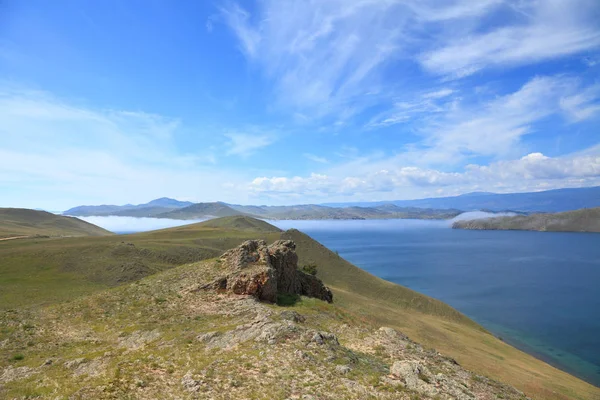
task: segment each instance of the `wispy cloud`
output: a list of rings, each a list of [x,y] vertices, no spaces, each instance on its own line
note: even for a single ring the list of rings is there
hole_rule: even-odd
[[[178,148],[175,141],[181,121],[163,116],[124,110],[110,110],[94,109],[63,100],[44,92],[2,87],[0,91],[0,135],[2,139],[0,146],[0,184],[3,188],[4,205],[35,207],[43,206],[52,209],[62,209],[82,203],[142,202],[168,194],[173,197],[205,197],[201,187],[210,185],[214,200],[223,200],[228,193],[222,182],[237,182],[238,177],[212,165],[215,160],[211,152],[194,154]]]
[[[346,120],[373,106],[395,98],[406,91],[405,85],[384,85],[384,76],[408,83],[416,63],[434,74],[454,78],[463,77],[488,67],[522,65],[579,53],[600,47],[600,31],[594,18],[598,15],[599,4],[592,0],[562,0],[527,2],[512,0],[458,1],[448,2],[436,0],[418,1],[385,1],[367,0],[351,2],[341,0],[325,1],[287,1],[265,0],[252,15],[235,2],[221,9],[227,24],[235,34],[249,60],[259,66],[274,83],[274,89],[278,103],[311,118],[345,114]],[[439,99],[452,94],[451,88],[430,92],[426,99]],[[390,122],[399,122],[404,118],[392,118]]]
[[[470,156],[481,156],[504,157],[514,155],[514,151],[521,151],[519,146],[522,138],[535,130],[534,125],[550,116],[557,115],[565,115],[571,120],[581,121],[595,116],[599,111],[600,99],[597,85],[583,86],[578,79],[566,76],[540,76],[532,79],[516,91],[475,103],[463,102],[456,98],[444,98],[440,101],[426,98],[409,103],[405,102],[396,103],[393,109],[377,116],[369,122],[369,126],[388,126],[404,122],[410,119],[415,123],[422,140],[406,147],[406,150],[397,157],[397,162],[414,163],[421,165],[458,165]]]
[[[488,67],[526,64],[573,54],[600,47],[600,34],[597,23],[599,4],[592,0],[555,0],[553,1],[534,1],[530,2],[512,1],[494,2],[511,8],[516,15],[510,23],[487,30],[483,25],[488,20],[482,19],[479,24],[474,24],[471,29],[444,33],[439,38],[440,44],[434,44],[434,48],[421,54],[419,58],[423,66],[434,73],[452,75],[456,77],[463,77]]]
[[[275,135],[269,134],[237,133],[227,133],[223,135],[229,139],[227,144],[228,148],[227,153],[229,155],[236,155],[244,157],[248,157],[260,149],[268,146],[276,141]]]
[[[325,164],[329,163],[329,162],[326,158],[317,156],[313,154],[308,153],[304,153],[303,156],[308,159],[315,162]]]

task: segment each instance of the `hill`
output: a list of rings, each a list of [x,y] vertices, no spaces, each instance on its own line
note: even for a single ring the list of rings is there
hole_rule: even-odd
[[[145,203],[136,205],[131,204],[119,205],[78,206],[65,211],[61,214],[72,216],[109,216],[113,215],[120,216],[145,217],[152,217],[158,214],[189,206],[195,203],[181,201],[165,197]]]
[[[476,192],[461,196],[379,202],[339,203],[329,203],[328,206],[345,207],[353,206],[372,207],[384,204],[392,204],[402,207],[412,207],[442,209],[458,209],[466,211],[480,210],[485,209],[498,212],[503,211],[538,212],[560,212],[586,208],[600,207],[600,187],[591,187],[587,188],[570,188],[551,190],[538,192],[520,193],[496,194],[484,192]]]
[[[235,230],[266,233],[272,233],[281,232],[280,229],[264,221],[246,216],[232,216],[228,217],[224,217],[210,220],[198,224],[197,226],[215,228],[225,230]]]
[[[330,394],[336,398],[363,398],[368,393],[377,393],[382,398],[433,398],[416,390],[432,388],[426,384],[447,388],[437,373],[447,374],[448,381],[460,382],[468,399],[485,389],[486,398],[521,398],[510,389],[482,375],[508,383],[536,399],[591,399],[600,397],[600,390],[504,343],[455,310],[441,302],[373,276],[351,264],[298,230],[282,232],[264,222],[247,217],[232,217],[152,232],[119,236],[9,241],[0,246],[3,267],[0,271],[0,342],[9,357],[0,359],[0,385],[11,397],[54,397],[85,396],[93,398],[157,398],[157,390],[165,390],[173,397],[235,397],[264,398]],[[215,257],[249,239],[263,239],[269,244],[279,239],[294,240],[300,264],[316,263],[318,276],[333,292],[334,304],[306,298],[284,300],[285,307],[238,300],[228,295],[199,290],[221,270]],[[400,385],[391,370],[399,360],[396,370],[422,371]],[[461,368],[452,363],[445,355],[457,360]],[[410,359],[418,364],[401,364]]]
[[[224,217],[238,215],[245,215],[245,213],[236,210],[224,203],[218,202],[212,202],[210,203],[198,203],[182,208],[156,215],[157,218],[182,219],[182,220],[193,219],[197,219],[211,217]]]
[[[534,214],[523,216],[502,217],[473,220],[466,220],[454,222],[452,227],[456,229],[502,230],[523,230],[546,231],[581,232],[600,232],[600,208],[593,208],[559,213],[543,214]]]
[[[0,208],[0,238],[41,235],[50,236],[100,236],[111,235],[112,233],[102,228],[76,218],[57,215],[48,212],[35,210],[14,208]]]

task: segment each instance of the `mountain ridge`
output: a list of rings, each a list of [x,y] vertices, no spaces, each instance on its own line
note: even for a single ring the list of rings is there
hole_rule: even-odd
[[[600,207],[600,186],[593,187],[552,189],[546,191],[515,193],[500,193],[474,192],[456,196],[406,200],[399,200],[372,202],[326,203],[322,205],[343,207],[356,206],[376,206],[386,204],[392,204],[404,207],[434,208],[439,209],[454,208],[466,211],[474,211],[484,209],[499,212],[508,210],[522,212],[560,212],[586,208]]]

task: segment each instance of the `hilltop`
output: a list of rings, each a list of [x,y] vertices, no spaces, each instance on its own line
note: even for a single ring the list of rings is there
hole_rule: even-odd
[[[0,258],[4,263],[0,276],[0,345],[9,358],[0,359],[0,386],[9,396],[95,398],[156,398],[161,389],[174,398],[261,398],[314,396],[318,398],[362,398],[369,393],[377,393],[380,398],[522,398],[521,394],[499,380],[536,399],[588,399],[600,397],[600,390],[506,344],[448,305],[403,287],[377,278],[353,265],[296,229],[284,232],[262,221],[246,217],[230,217],[165,230],[120,236],[9,241],[0,247]],[[299,266],[317,264],[316,276],[333,292],[333,304],[306,297],[282,296],[278,305],[259,302],[238,294],[219,291],[225,259],[218,256],[250,239],[273,243],[281,240],[294,242]]]
[[[452,227],[457,229],[498,230],[518,230],[580,232],[600,232],[600,208],[593,208],[559,213],[539,214],[535,214],[524,216],[499,217],[474,220],[467,220],[454,222]]]
[[[156,215],[157,218],[181,219],[185,220],[190,219],[196,219],[210,217],[224,217],[238,215],[245,215],[244,213],[240,212],[221,202],[212,202],[210,203],[199,203]]]
[[[136,205],[131,204],[121,205],[103,205],[91,206],[87,205],[74,207],[63,212],[63,215],[76,216],[109,216],[113,215],[118,216],[147,217],[152,217],[158,214],[189,206],[195,203],[190,202],[181,201],[165,197],[145,203]]]
[[[0,208],[0,238],[7,238],[11,237],[44,235],[45,236],[102,236],[111,235],[112,233],[102,228],[76,218],[57,215],[44,211],[16,208]]]

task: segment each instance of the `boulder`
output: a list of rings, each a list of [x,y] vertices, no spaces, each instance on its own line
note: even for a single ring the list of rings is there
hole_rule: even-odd
[[[295,250],[296,246],[292,240],[279,240],[268,246],[264,240],[249,240],[223,254],[220,259],[220,263],[229,274],[206,286],[219,290],[244,295],[251,295],[262,301],[276,302],[279,294],[300,295],[317,298],[331,303],[333,299],[332,292],[317,277],[304,273],[298,269],[298,257]]]

